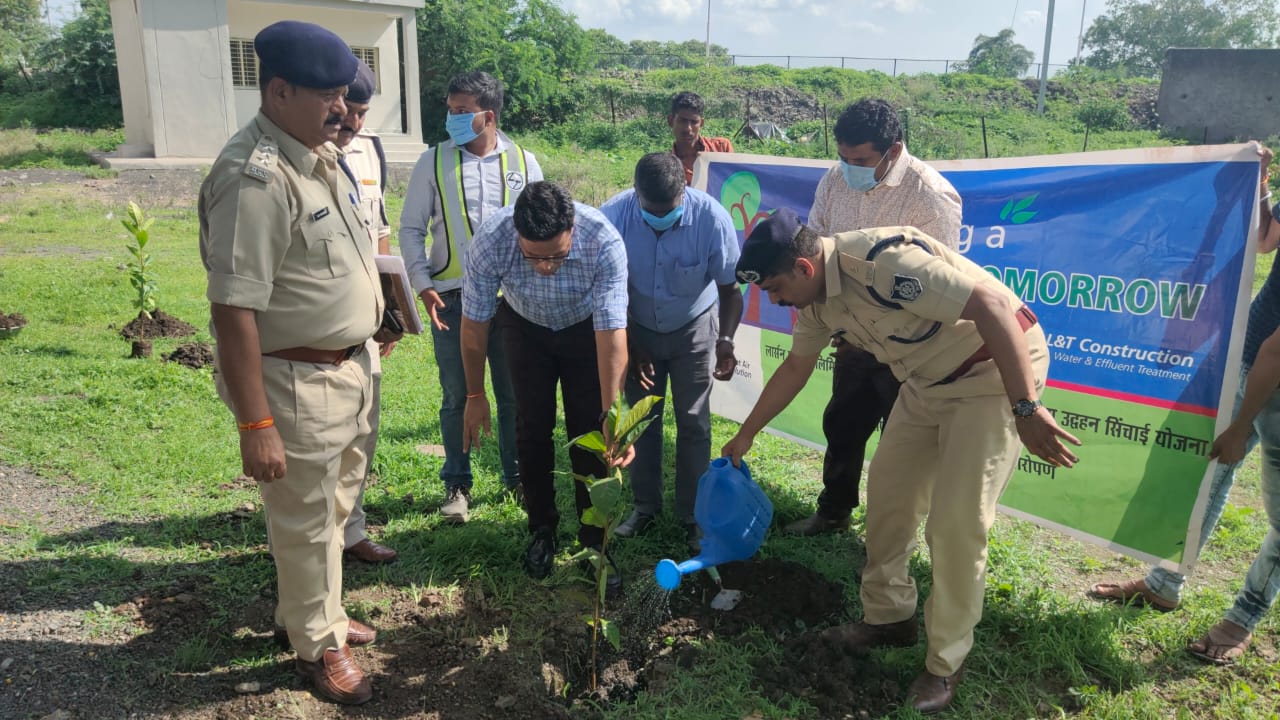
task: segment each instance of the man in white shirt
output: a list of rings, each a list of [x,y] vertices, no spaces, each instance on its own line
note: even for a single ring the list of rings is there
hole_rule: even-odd
[[[463,449],[463,418],[467,397],[460,342],[464,256],[475,232],[493,212],[513,203],[527,184],[543,179],[535,155],[522,149],[497,128],[503,104],[503,89],[499,80],[484,72],[469,72],[453,77],[448,88],[446,130],[451,138],[423,154],[416,165],[407,190],[398,236],[412,285],[428,311],[443,398],[439,415],[445,458],[440,474],[447,494],[440,513],[448,520],[459,523],[467,521],[473,480],[469,452]],[[488,362],[497,405],[499,446],[504,484],[510,492],[520,493],[520,479],[515,436],[515,403],[500,334],[491,331],[488,344]]]

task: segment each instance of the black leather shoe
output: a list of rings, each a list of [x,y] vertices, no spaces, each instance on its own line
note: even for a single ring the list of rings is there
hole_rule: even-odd
[[[649,528],[654,522],[654,516],[644,513],[638,510],[634,510],[627,519],[622,522],[615,528],[614,533],[617,537],[628,538],[634,537],[639,535]]]
[[[912,683],[908,692],[908,701],[916,711],[922,714],[931,714],[941,711],[951,704],[957,686],[963,678],[963,667],[952,675],[943,677],[935,675],[928,671],[923,671]]]
[[[535,579],[546,578],[550,573],[553,565],[556,552],[556,543],[553,530],[547,526],[534,531],[531,541],[527,548],[524,563],[525,571]]]

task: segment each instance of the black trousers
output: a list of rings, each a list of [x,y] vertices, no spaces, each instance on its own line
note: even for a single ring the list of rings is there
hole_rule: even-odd
[[[594,329],[590,318],[558,332],[529,321],[501,301],[494,321],[502,334],[517,410],[516,443],[529,530],[551,527],[553,535],[560,519],[556,504],[555,471],[556,447],[553,437],[556,420],[556,387],[560,387],[567,437],[572,438],[600,428],[601,398]],[[606,473],[603,463],[591,453],[573,447],[568,453],[573,473],[601,477]],[[595,545],[603,540],[603,529],[580,524],[577,537],[581,543]],[[573,484],[578,517],[591,504],[588,490],[583,483],[570,479]]]
[[[837,349],[832,379],[832,395],[823,413],[823,429],[827,444],[823,468],[823,490],[818,499],[818,511],[823,517],[834,519],[845,517],[859,504],[859,490],[867,443],[872,434],[885,423],[895,402],[901,384],[892,373],[888,366],[878,362],[870,353],[842,344]]]

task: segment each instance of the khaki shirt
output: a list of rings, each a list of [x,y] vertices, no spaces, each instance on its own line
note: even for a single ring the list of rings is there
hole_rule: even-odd
[[[337,165],[338,150],[328,143],[311,151],[260,113],[228,141],[200,189],[199,209],[201,257],[207,272],[209,302],[255,310],[262,353],[299,346],[336,351],[368,340],[380,325],[383,301],[366,227],[354,186]]]
[[[357,194],[368,221],[375,244],[378,239],[389,236],[391,230],[386,214],[381,162],[379,155],[374,145],[373,135],[370,131],[362,130],[344,150],[344,160],[354,175],[359,186]]]
[[[898,380],[918,379],[931,384],[947,377],[984,343],[972,321],[958,319],[975,286],[982,282],[1006,294],[1013,309],[1023,304],[1019,297],[976,264],[932,238],[911,227],[888,227],[849,232],[822,238],[826,283],[825,299],[800,310],[793,331],[792,351],[802,355],[818,355],[836,333],[843,332],[843,338],[855,347],[871,353],[890,367]],[[886,306],[872,296],[872,290],[887,302],[901,305],[901,310]],[[883,241],[902,235],[903,241]]]

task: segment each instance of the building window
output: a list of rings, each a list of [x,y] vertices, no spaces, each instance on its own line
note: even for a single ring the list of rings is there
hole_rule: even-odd
[[[351,49],[354,55],[359,59],[365,62],[372,70],[375,80],[375,93],[380,93],[381,87],[378,58],[378,47],[357,47],[353,46]]]
[[[233,87],[258,88],[258,63],[252,39],[237,39],[233,38],[230,42],[231,74]]]

